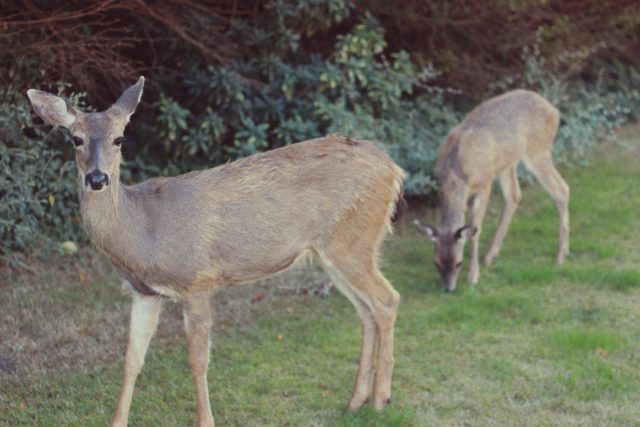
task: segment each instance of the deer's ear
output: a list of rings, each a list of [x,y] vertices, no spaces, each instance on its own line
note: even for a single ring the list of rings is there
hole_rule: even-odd
[[[429,225],[423,225],[416,219],[415,221],[414,219],[414,224],[419,231],[420,232],[425,235],[429,237],[434,241],[436,241],[438,237],[438,229]]]
[[[113,105],[112,108],[116,108],[120,110],[127,116],[127,120],[135,111],[141,99],[142,94],[145,80],[142,75],[135,84],[124,91]]]
[[[77,113],[73,106],[66,100],[58,96],[45,92],[33,89],[29,89],[27,92],[28,97],[36,113],[46,122],[52,125],[59,125],[68,128],[76,121]]]
[[[476,233],[478,229],[474,226],[468,225],[464,225],[464,226],[460,228],[455,232],[455,236],[456,240],[463,238],[467,239],[473,237]]]

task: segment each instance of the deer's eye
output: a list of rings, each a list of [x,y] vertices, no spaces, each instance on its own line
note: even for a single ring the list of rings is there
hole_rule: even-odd
[[[120,146],[125,142],[125,138],[123,137],[119,137],[114,139],[113,144],[116,146]]]
[[[71,139],[74,145],[74,146],[78,147],[84,144],[82,138],[76,136],[72,136],[72,138]]]

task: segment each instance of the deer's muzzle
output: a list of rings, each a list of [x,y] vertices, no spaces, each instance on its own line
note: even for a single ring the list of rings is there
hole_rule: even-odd
[[[108,175],[98,170],[94,170],[85,176],[85,184],[91,187],[91,189],[97,191],[101,189],[109,184],[109,180]]]

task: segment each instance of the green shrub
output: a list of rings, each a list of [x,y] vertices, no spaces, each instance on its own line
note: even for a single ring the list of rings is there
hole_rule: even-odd
[[[408,195],[429,195],[437,186],[430,173],[438,145],[457,117],[443,102],[442,94],[428,84],[437,74],[432,68],[418,69],[405,51],[384,54],[386,46],[384,30],[375,19],[365,15],[349,32],[336,36],[332,53],[325,60],[302,47],[295,29],[302,25],[308,31],[314,32],[316,17],[311,14],[324,2],[330,11],[335,2],[330,1],[302,2],[297,7],[291,2],[273,2],[269,13],[255,27],[242,20],[235,20],[228,37],[244,41],[246,52],[227,65],[208,68],[185,77],[183,96],[174,98],[162,93],[156,105],[158,113],[152,132],[159,138],[147,150],[150,154],[159,148],[165,152],[160,159],[169,160],[180,170],[206,166],[333,132],[378,141],[410,174],[405,188]],[[351,8],[350,3],[344,0],[345,14],[327,14],[325,23],[340,24]]]
[[[5,255],[28,248],[43,237],[49,243],[71,239],[75,240],[82,239],[84,235],[78,216],[78,202],[75,166],[73,160],[73,152],[65,132],[33,123],[31,108],[26,95],[12,88],[0,89],[0,212],[0,253]],[[72,96],[72,101],[80,104],[80,96]],[[59,91],[65,86],[59,85]]]
[[[404,190],[408,196],[431,196],[439,187],[431,172],[440,145],[448,131],[463,117],[462,113],[481,101],[451,88],[439,87],[436,82],[445,81],[432,66],[419,67],[406,51],[392,51],[387,44],[387,35],[377,20],[348,0],[273,0],[251,18],[245,14],[230,19],[223,35],[228,46],[242,46],[223,63],[208,59],[171,38],[161,38],[162,28],[157,29],[158,55],[180,58],[169,73],[163,67],[151,71],[143,102],[127,131],[122,178],[127,183],[158,175],[172,175],[194,169],[214,166],[243,156],[335,132],[378,142],[409,173]],[[40,234],[50,242],[82,239],[73,167],[73,149],[65,140],[65,132],[33,124],[31,109],[23,93],[10,88],[0,91],[0,145],[3,170],[0,176],[0,253],[27,249]],[[540,29],[532,46],[523,50],[521,57],[523,73],[506,76],[488,88],[487,97],[519,86],[538,91],[560,108],[562,119],[554,154],[562,162],[584,162],[588,150],[603,139],[608,139],[623,122],[640,114],[639,74],[631,66],[606,64],[594,72],[603,77],[585,82],[578,74],[600,46],[545,57],[538,47],[553,34]],[[30,80],[39,74],[33,62],[16,62],[10,69],[31,71]]]

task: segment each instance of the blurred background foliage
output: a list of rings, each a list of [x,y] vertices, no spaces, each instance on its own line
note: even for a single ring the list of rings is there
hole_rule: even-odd
[[[640,114],[640,10],[634,0],[544,1],[493,0],[487,1],[407,0],[400,3],[375,0],[280,0],[88,1],[37,0],[0,2],[0,253],[4,255],[30,247],[39,237],[55,242],[84,239],[78,212],[73,153],[65,130],[49,128],[34,116],[24,93],[30,86],[63,94],[79,105],[105,109],[142,73],[147,79],[143,100],[127,132],[123,178],[126,183],[157,175],[213,166],[240,157],[333,132],[378,141],[409,174],[405,191],[410,196],[431,197],[438,188],[431,171],[441,140],[472,106],[491,96],[520,86],[538,91],[560,108],[563,117],[555,153],[559,162],[584,162],[586,152],[598,142],[613,137],[613,130]]]

